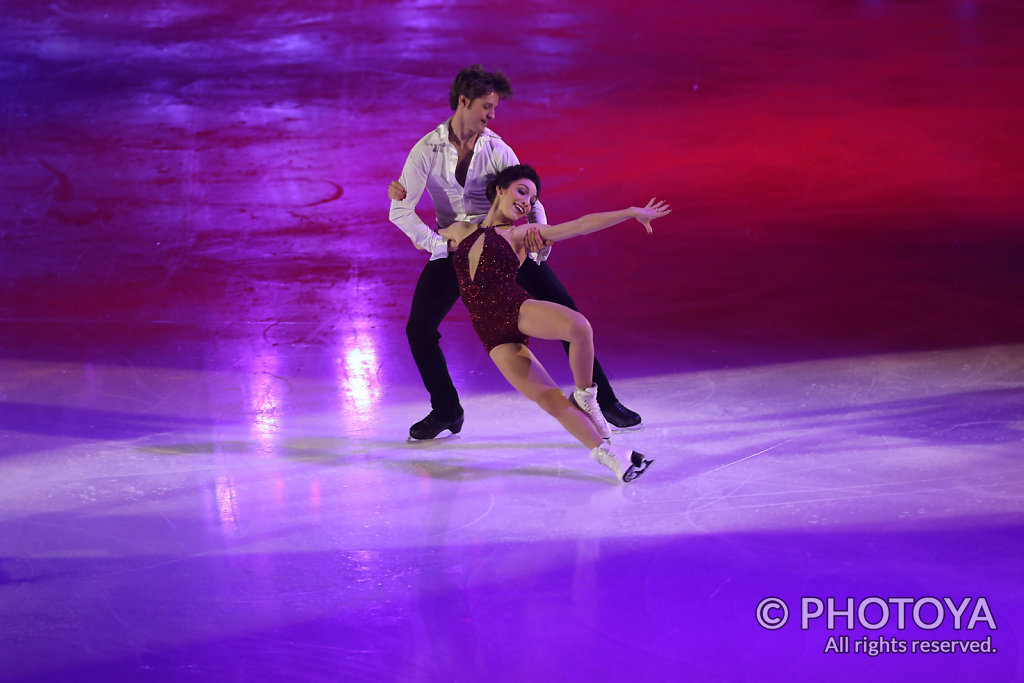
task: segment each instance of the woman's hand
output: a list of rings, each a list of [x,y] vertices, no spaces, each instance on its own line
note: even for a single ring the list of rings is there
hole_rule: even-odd
[[[388,186],[388,198],[395,201],[403,201],[406,197],[406,189],[397,179]]]
[[[652,197],[645,207],[633,207],[634,216],[645,228],[650,235],[653,231],[650,225],[653,220],[667,215],[672,212],[665,200],[658,201]]]

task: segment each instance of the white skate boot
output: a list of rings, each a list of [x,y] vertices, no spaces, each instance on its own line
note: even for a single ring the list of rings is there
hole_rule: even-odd
[[[628,448],[611,446],[611,444],[603,444],[591,450],[591,457],[597,462],[611,469],[617,479],[625,483],[629,483],[645,472],[653,462],[652,458],[647,460],[642,454]]]
[[[611,431],[597,401],[597,387],[594,383],[590,388],[583,390],[576,388],[568,397],[573,406],[585,413],[595,427],[598,434],[604,439],[611,439]]]

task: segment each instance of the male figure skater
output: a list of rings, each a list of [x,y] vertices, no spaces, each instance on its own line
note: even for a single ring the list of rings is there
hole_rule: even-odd
[[[447,240],[428,227],[414,211],[425,189],[431,197],[440,229],[459,221],[479,221],[491,208],[486,196],[487,183],[501,170],[520,163],[513,150],[488,128],[500,101],[513,96],[509,80],[499,72],[490,73],[475,65],[458,73],[448,95],[453,116],[422,138],[410,151],[399,180],[390,184],[390,220],[404,232],[417,247],[432,254],[417,282],[406,331],[412,353],[431,401],[431,413],[410,427],[410,437],[418,440],[433,439],[446,430],[453,434],[460,432],[465,416],[440,346],[439,325],[459,297],[459,288]],[[545,261],[550,246],[545,247],[536,235],[528,247],[538,253],[536,259],[527,259],[518,273],[516,282],[536,299],[556,302],[577,311],[575,303]],[[619,428],[639,427],[642,417],[619,402],[596,357],[593,376],[602,413],[609,424]],[[543,207],[538,200],[529,216],[531,223],[547,223]]]

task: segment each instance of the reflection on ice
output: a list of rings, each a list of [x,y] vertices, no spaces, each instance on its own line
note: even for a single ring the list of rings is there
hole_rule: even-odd
[[[338,390],[347,425],[365,425],[372,422],[378,404],[381,398],[381,387],[379,378],[380,364],[377,348],[376,329],[366,321],[354,321],[354,326],[350,334],[343,339],[337,366]]]

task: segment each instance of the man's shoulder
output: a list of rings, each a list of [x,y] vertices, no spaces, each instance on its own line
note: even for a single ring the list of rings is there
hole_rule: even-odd
[[[429,151],[437,151],[443,149],[447,141],[447,121],[433,129],[421,138],[413,147],[414,150]]]
[[[487,151],[486,155],[498,165],[499,169],[511,163],[516,163],[516,156],[510,145],[508,144],[496,133],[487,129],[481,136],[481,148]]]
[[[495,148],[510,148],[510,146],[495,132],[487,127],[481,135],[482,142]]]

